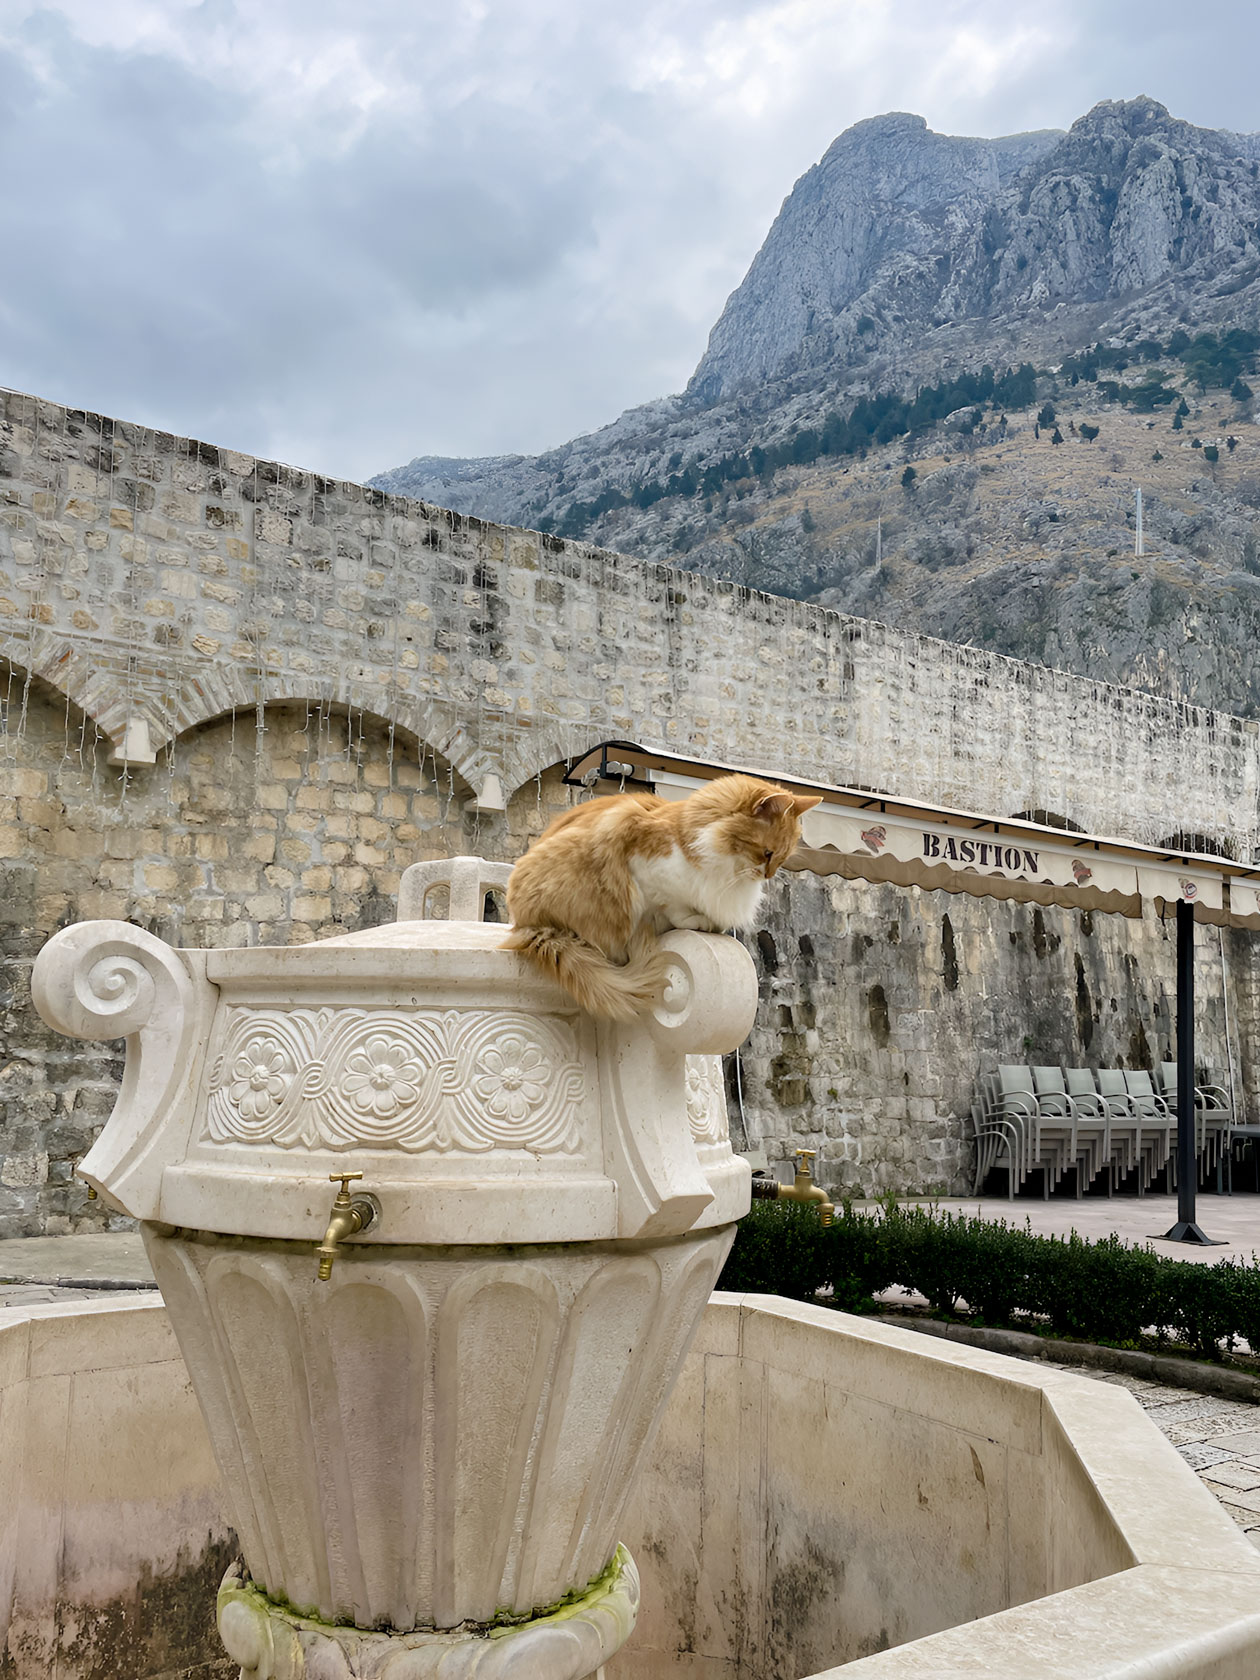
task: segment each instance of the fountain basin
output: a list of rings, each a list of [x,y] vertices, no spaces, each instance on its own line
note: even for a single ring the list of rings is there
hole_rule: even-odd
[[[619,1530],[644,1576],[637,1631],[606,1667],[607,1680],[800,1680],[838,1674],[893,1680],[960,1675],[1047,1680],[1240,1680],[1260,1672],[1260,1556],[1128,1395],[1107,1385],[777,1298],[713,1296]],[[0,1312],[0,1468],[12,1497],[0,1510],[0,1643],[16,1680],[85,1680],[109,1672],[150,1680],[235,1674],[216,1654],[212,1593],[233,1546],[207,1435],[162,1302],[129,1296]]]
[[[607,1666],[608,1680],[782,1680],[786,1677],[922,1680],[965,1675],[1012,1680],[1239,1680],[1260,1673],[1260,1555],[1127,1392],[1117,1387],[779,1297],[715,1295],[622,1530],[642,1564],[644,1609],[635,1640]]]

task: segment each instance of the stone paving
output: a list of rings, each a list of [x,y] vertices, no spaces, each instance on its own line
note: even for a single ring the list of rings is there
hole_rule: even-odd
[[[1055,1369],[1126,1388],[1236,1522],[1260,1550],[1260,1407],[1249,1403],[1226,1400],[1121,1374],[1074,1366],[1062,1366]]]
[[[90,1299],[104,1292],[157,1288],[138,1230],[0,1240],[0,1309],[70,1299]]]
[[[57,1236],[16,1238],[0,1241],[0,1288],[19,1285],[68,1285],[80,1288],[133,1287],[139,1286],[156,1287],[139,1231],[133,1229],[113,1232],[91,1232]]]
[[[1203,1233],[1214,1240],[1211,1247],[1162,1240],[1162,1236],[1178,1221],[1178,1197],[1174,1194],[1076,1198],[1059,1194],[1047,1200],[1035,1197],[942,1198],[922,1204],[956,1214],[965,1214],[1021,1227],[1027,1222],[1034,1234],[1066,1236],[1072,1229],[1091,1242],[1116,1232],[1126,1244],[1149,1247],[1166,1257],[1211,1265],[1224,1258],[1246,1260],[1260,1252],[1260,1195],[1252,1189],[1251,1168],[1247,1168],[1245,1190],[1240,1171],[1233,1196],[1200,1192],[1196,1199],[1196,1221]],[[876,1204],[863,1202],[854,1204],[867,1209]]]

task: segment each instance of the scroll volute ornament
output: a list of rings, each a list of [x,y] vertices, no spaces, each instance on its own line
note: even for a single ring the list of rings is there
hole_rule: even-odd
[[[662,936],[672,960],[661,996],[641,1024],[607,1025],[601,1029],[600,1070],[606,1117],[605,1146],[608,1169],[618,1184],[618,1237],[672,1237],[698,1226],[730,1223],[748,1210],[748,1165],[726,1149],[726,1160],[700,1161],[689,1110],[688,1058],[724,1053],[737,1047],[750,1029],[756,1006],[755,970],[747,950],[733,939],[680,930]]]
[[[113,1116],[79,1166],[79,1175],[113,1207],[140,1219],[158,1220],[163,1170],[188,1138],[206,1034],[216,1001],[216,990],[205,981],[205,952],[180,952],[142,929],[122,921],[102,920],[69,926],[55,934],[39,952],[32,975],[32,997],[41,1018],[58,1032],[92,1041],[126,1039],[126,1072]]]

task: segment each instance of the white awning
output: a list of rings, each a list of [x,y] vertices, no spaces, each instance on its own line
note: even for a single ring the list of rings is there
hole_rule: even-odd
[[[878,882],[1139,916],[1145,899],[1163,914],[1179,901],[1192,903],[1197,921],[1260,928],[1260,869],[1207,855],[1173,852],[1124,840],[1090,836],[1025,821],[957,811],[863,790],[808,783],[767,770],[704,763],[619,742],[602,743],[571,765],[567,780],[613,792],[617,786],[652,786],[664,798],[682,798],[714,776],[738,770],[823,798],[803,819],[802,842],[787,868]]]

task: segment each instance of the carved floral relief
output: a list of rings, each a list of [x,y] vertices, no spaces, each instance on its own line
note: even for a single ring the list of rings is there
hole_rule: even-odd
[[[579,1107],[585,1083],[575,1040],[568,1024],[514,1011],[338,1009],[266,1009],[239,1007],[228,1010],[221,1046],[210,1070],[204,1138],[211,1142],[336,1149],[365,1146],[477,1153],[500,1147],[540,1153],[574,1153],[579,1147]]]

